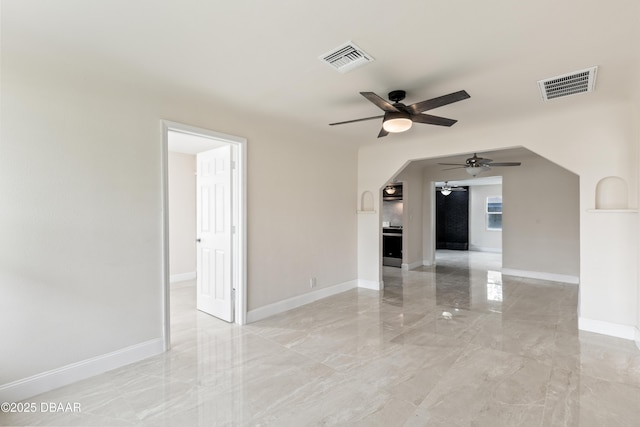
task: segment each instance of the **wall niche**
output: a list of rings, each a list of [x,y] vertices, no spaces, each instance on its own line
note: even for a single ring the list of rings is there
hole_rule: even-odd
[[[359,213],[375,213],[373,193],[370,191],[364,191],[361,196]]]
[[[620,177],[616,176],[610,176],[603,178],[597,183],[596,190],[596,195],[595,206],[596,210],[625,210],[629,209],[628,202],[628,189],[626,181]]]

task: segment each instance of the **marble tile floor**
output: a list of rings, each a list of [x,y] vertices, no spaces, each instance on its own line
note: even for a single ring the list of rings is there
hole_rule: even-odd
[[[407,271],[385,266],[383,292],[355,289],[240,328],[196,311],[194,282],[186,282],[172,289],[172,351],[32,398],[29,402],[80,402],[82,413],[0,415],[0,425],[213,426],[640,426],[640,352],[633,342],[577,331],[577,286],[500,275],[500,255],[468,252],[438,251],[437,266]]]

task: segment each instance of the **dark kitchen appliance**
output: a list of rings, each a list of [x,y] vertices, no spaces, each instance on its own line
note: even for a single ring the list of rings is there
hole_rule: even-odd
[[[386,266],[401,267],[402,261],[402,227],[384,227],[382,235],[383,241],[383,265]]]

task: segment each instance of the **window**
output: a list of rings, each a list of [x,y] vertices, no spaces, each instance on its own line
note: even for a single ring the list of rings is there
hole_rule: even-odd
[[[487,230],[491,230],[502,231],[502,196],[491,196],[487,198],[486,208],[487,218]]]

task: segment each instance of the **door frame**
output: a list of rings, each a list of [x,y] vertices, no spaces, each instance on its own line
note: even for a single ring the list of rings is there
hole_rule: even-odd
[[[162,208],[161,214],[162,220],[162,264],[161,279],[163,290],[162,294],[163,324],[163,336],[164,346],[167,351],[171,348],[170,332],[170,282],[169,259],[169,212],[168,177],[168,134],[170,130],[207,138],[232,145],[238,157],[232,159],[235,163],[236,172],[232,178],[233,196],[236,200],[233,204],[233,219],[236,226],[232,244],[234,284],[235,284],[234,323],[241,325],[246,324],[247,302],[246,298],[247,276],[247,216],[246,212],[247,198],[247,153],[246,138],[236,136],[166,120],[161,120],[162,133],[161,164]]]

